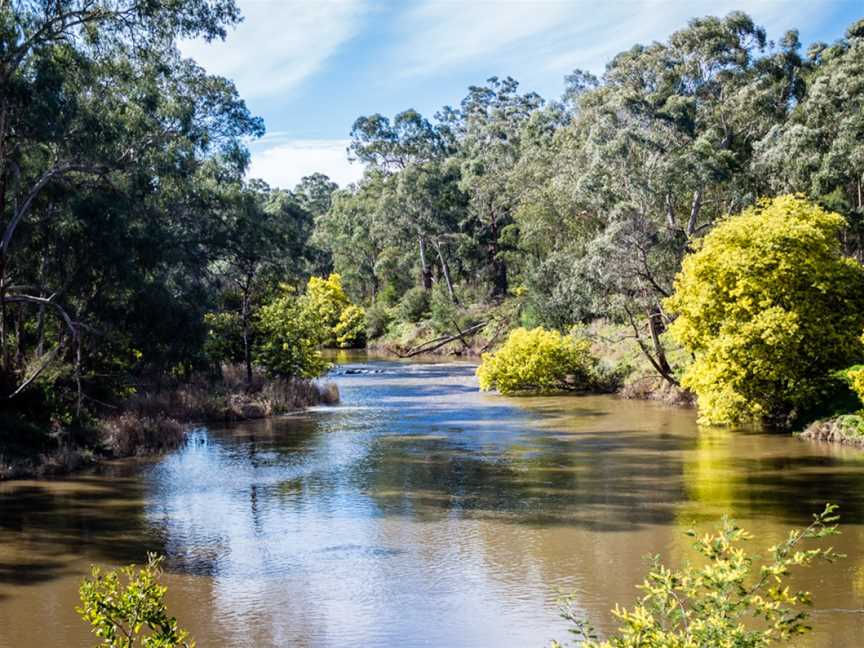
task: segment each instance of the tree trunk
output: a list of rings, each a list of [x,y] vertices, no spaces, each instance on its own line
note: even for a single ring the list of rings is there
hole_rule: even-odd
[[[497,218],[492,221],[490,228],[491,238],[491,242],[488,249],[487,257],[492,273],[492,282],[493,286],[492,297],[502,297],[506,295],[508,287],[507,267],[505,262],[501,260],[499,255],[498,238],[499,234]]]
[[[625,307],[625,311],[635,335],[638,346],[650,363],[664,380],[677,387],[680,385],[675,378],[667,359],[659,337],[663,330],[662,317],[659,310],[647,311],[649,328],[654,348],[653,352],[644,341],[638,324],[629,309]]]
[[[442,253],[440,244],[436,241],[433,241],[440,263],[442,274],[451,300],[454,304],[458,304],[458,301],[455,295],[450,277],[448,265]]]
[[[247,285],[243,290],[241,309],[241,317],[243,333],[244,357],[247,387],[252,384],[252,366],[250,342],[250,315],[249,313],[250,289]]]
[[[654,350],[661,375],[668,381],[677,386],[678,382],[674,378],[672,369],[667,360],[660,336],[664,332],[665,328],[662,319],[662,315],[657,308],[648,313],[649,329],[652,339]]]
[[[432,286],[432,271],[426,259],[425,241],[422,236],[419,239],[419,251],[421,267],[421,282],[424,290],[431,290]]]
[[[698,189],[694,192],[691,207],[691,209],[686,232],[688,238],[692,237],[697,228],[698,217],[701,209],[702,199],[702,189]]]

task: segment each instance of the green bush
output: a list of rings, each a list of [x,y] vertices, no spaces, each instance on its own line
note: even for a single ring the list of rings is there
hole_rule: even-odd
[[[91,625],[94,634],[102,640],[101,647],[106,648],[193,648],[195,644],[190,640],[187,632],[179,627],[176,619],[169,616],[164,600],[167,588],[159,584],[162,558],[150,553],[147,565],[139,569],[129,566],[103,573],[97,566],[93,568],[91,578],[84,580],[79,589],[81,604],[76,610],[83,620]]]
[[[398,310],[399,318],[404,321],[415,323],[422,321],[429,314],[430,300],[429,291],[419,287],[415,287],[408,290],[403,296],[398,306]]]
[[[582,391],[596,389],[598,360],[591,354],[589,341],[578,339],[538,327],[530,330],[519,328],[512,331],[504,344],[497,352],[484,354],[477,374],[482,391],[495,389],[506,395],[523,392]]]
[[[810,593],[791,590],[786,582],[791,567],[809,566],[818,561],[830,562],[842,557],[831,549],[799,547],[805,541],[822,539],[837,534],[836,506],[828,505],[805,530],[792,530],[785,541],[771,548],[769,556],[763,560],[746,552],[742,544],[753,537],[726,519],[718,532],[697,538],[693,547],[702,558],[698,565],[687,565],[676,571],[664,566],[656,556],[652,558],[650,572],[640,588],[645,594],[632,609],[615,607],[613,614],[622,624],[616,635],[599,643],[593,628],[583,619],[575,595],[565,599],[562,616],[576,624],[572,632],[581,639],[579,648],[763,648],[774,644],[791,645],[789,641],[811,630],[801,606],[810,605]],[[553,641],[553,648],[561,645]]]
[[[225,311],[206,313],[203,320],[208,331],[204,346],[204,352],[207,358],[213,365],[218,366],[223,363],[242,362],[244,357],[243,340],[242,336],[243,330],[240,314],[235,312]]]
[[[321,375],[329,369],[329,364],[322,356],[319,347],[332,333],[317,315],[300,304],[290,289],[285,288],[280,296],[261,308],[259,314],[258,327],[260,340],[256,354],[256,360],[271,376],[313,378]]]
[[[366,310],[367,339],[373,339],[381,337],[386,334],[389,326],[393,319],[390,310],[385,306],[381,304],[374,304]]]
[[[839,238],[845,219],[796,196],[782,196],[758,205],[722,222],[706,237],[697,251],[686,258],[675,281],[675,294],[665,302],[669,311],[677,315],[669,333],[696,358],[682,376],[682,386],[697,393],[701,420],[706,423],[732,423],[743,420],[763,420],[780,425],[791,424],[801,411],[830,391],[831,373],[859,359],[864,349],[856,334],[864,327],[864,269],[859,262],[844,256]]]

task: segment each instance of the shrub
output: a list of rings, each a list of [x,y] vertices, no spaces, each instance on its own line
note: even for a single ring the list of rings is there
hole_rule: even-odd
[[[101,646],[105,648],[133,648],[137,646],[153,648],[169,648],[194,647],[194,642],[190,640],[187,632],[179,627],[176,619],[168,614],[164,598],[168,588],[159,584],[162,558],[149,553],[147,565],[139,569],[132,565],[103,573],[97,566],[93,568],[91,578],[84,580],[79,590],[81,606],[75,609],[83,620],[91,625],[94,634],[102,640]]]
[[[694,548],[703,558],[698,566],[686,565],[681,570],[671,570],[660,563],[659,557],[653,557],[649,575],[640,587],[646,594],[631,610],[616,607],[612,613],[622,624],[617,635],[599,644],[592,627],[578,613],[575,597],[566,598],[562,616],[576,624],[572,632],[581,639],[580,648],[761,648],[782,642],[789,646],[789,640],[810,630],[801,607],[811,603],[808,592],[790,590],[785,582],[791,567],[811,565],[818,561],[830,562],[840,557],[830,549],[804,549],[799,547],[804,541],[820,539],[837,534],[835,506],[829,504],[806,529],[792,531],[784,542],[772,547],[769,557],[763,561],[747,553],[742,544],[753,537],[726,519],[718,533],[705,535],[695,541]]]
[[[860,402],[864,405],[864,366],[858,365],[844,371],[845,377],[850,387],[858,397]]]
[[[146,452],[161,452],[178,447],[185,442],[187,430],[177,421],[162,415],[151,417],[139,416],[132,413],[125,413],[101,422],[102,444],[114,456],[123,457]]]
[[[378,338],[386,334],[389,326],[392,320],[392,316],[388,308],[380,304],[375,304],[366,310],[367,336],[370,339]]]
[[[422,321],[429,312],[430,301],[429,300],[429,291],[419,287],[414,287],[405,292],[398,306],[399,316],[403,321],[415,323]]]
[[[352,304],[347,306],[341,313],[338,322],[333,331],[337,345],[341,348],[359,348],[365,346],[366,336],[366,312],[360,307]]]
[[[530,330],[519,328],[512,331],[504,344],[497,352],[484,354],[477,374],[482,391],[496,389],[504,395],[522,392],[543,392],[593,389],[596,383],[597,359],[590,353],[590,343],[583,339],[577,339],[538,327]]]
[[[723,423],[760,419],[780,425],[790,424],[798,410],[823,397],[830,388],[830,372],[853,363],[862,353],[862,345],[855,333],[864,326],[864,270],[859,263],[842,255],[839,233],[846,223],[843,218],[795,196],[785,196],[765,201],[719,224],[703,241],[698,250],[686,258],[675,281],[675,292],[665,305],[676,316],[669,333],[696,358],[682,376],[682,385],[697,394],[702,422]]]
[[[351,304],[342,285],[341,275],[333,273],[326,278],[312,276],[308,281],[305,294],[301,299],[303,309],[307,310],[310,317],[316,319],[323,333],[321,344],[328,347],[337,346],[337,335],[335,330],[339,323],[342,312]]]
[[[327,371],[329,364],[322,356],[319,347],[329,334],[322,322],[312,313],[300,305],[290,290],[286,289],[274,300],[260,309],[258,325],[261,339],[256,355],[257,360],[271,376],[314,378]]]

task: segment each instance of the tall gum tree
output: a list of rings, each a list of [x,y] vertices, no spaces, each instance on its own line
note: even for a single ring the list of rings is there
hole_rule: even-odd
[[[96,293],[66,271],[47,277],[44,263],[33,264],[33,259],[47,256],[31,246],[37,242],[35,224],[56,243],[64,231],[59,220],[87,216],[76,196],[86,196],[97,186],[117,195],[147,195],[151,207],[172,193],[177,175],[193,176],[202,156],[218,151],[243,162],[238,136],[262,132],[261,121],[251,117],[229,81],[207,75],[192,62],[181,59],[175,45],[177,38],[220,38],[240,17],[233,0],[174,0],[156,3],[145,0],[14,0],[0,3],[0,299],[0,359],[3,389],[17,395],[61,352],[74,355],[80,407],[81,317]],[[16,323],[15,340],[20,349],[24,341],[23,307],[35,307],[39,313],[37,350],[42,351],[45,311],[54,312],[64,328],[57,332],[58,344],[25,375],[22,352],[10,357],[9,319]],[[145,204],[137,201],[126,215],[145,210]],[[98,323],[89,323],[90,330],[99,331]]]

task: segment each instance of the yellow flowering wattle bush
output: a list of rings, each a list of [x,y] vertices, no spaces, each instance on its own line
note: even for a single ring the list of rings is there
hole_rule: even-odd
[[[314,276],[310,277],[307,284],[305,294],[301,299],[302,306],[313,318],[317,319],[325,333],[323,341],[323,345],[327,347],[337,346],[337,336],[335,329],[339,323],[342,312],[350,305],[350,301],[345,293],[340,274],[332,273],[327,278]]]
[[[363,308],[352,304],[344,308],[339,317],[339,320],[333,330],[336,340],[337,345],[341,348],[357,348],[365,345],[366,337],[366,314]]]
[[[505,395],[523,392],[548,392],[566,390],[583,390],[592,388],[596,375],[597,361],[590,351],[590,344],[585,340],[580,340],[538,327],[533,329],[518,328],[511,332],[505,343],[497,352],[483,354],[481,364],[477,371],[480,387],[484,391],[496,389]]]
[[[849,385],[858,397],[862,404],[864,404],[864,366],[855,366],[845,371],[845,376]]]
[[[675,293],[664,304],[676,316],[669,333],[696,358],[683,374],[682,385],[697,394],[702,422],[718,424],[760,419],[783,424],[796,412],[822,397],[828,388],[831,372],[854,363],[864,351],[858,333],[864,325],[864,269],[857,261],[843,256],[839,235],[846,222],[843,218],[797,196],[788,195],[765,201],[720,223],[702,242],[697,251],[685,258],[675,282]]]
[[[366,315],[364,309],[351,303],[343,287],[341,275],[333,273],[326,278],[313,276],[308,281],[305,293],[300,300],[300,304],[308,316],[319,324],[323,332],[321,343],[324,347],[355,348],[364,346],[366,341]]]

